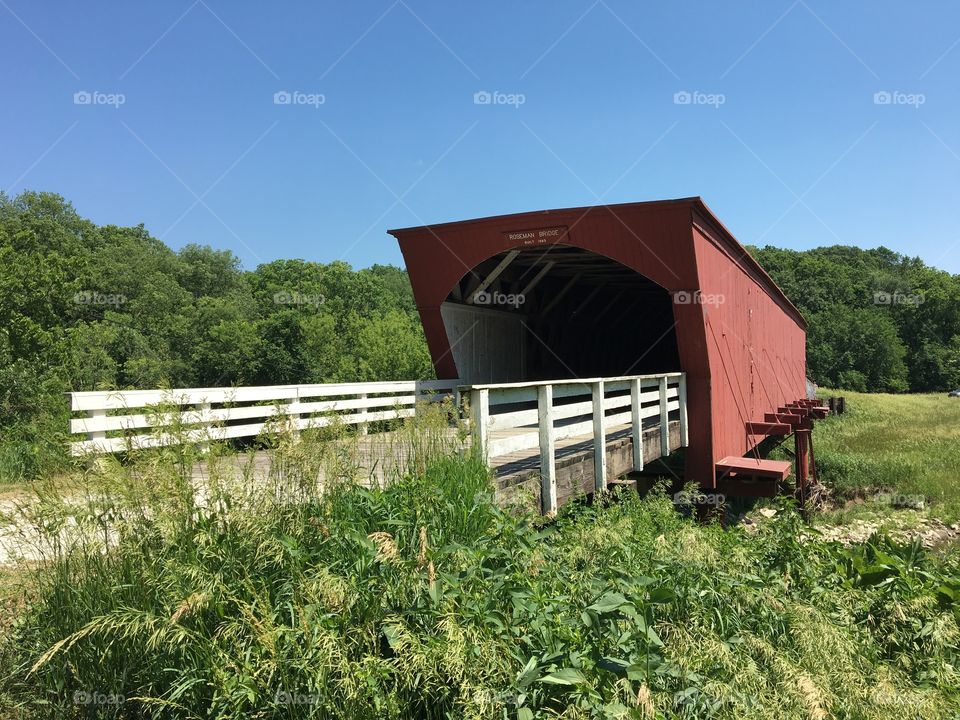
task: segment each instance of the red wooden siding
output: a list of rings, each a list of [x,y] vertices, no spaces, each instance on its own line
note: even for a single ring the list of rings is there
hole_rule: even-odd
[[[686,477],[708,487],[715,483],[715,463],[723,457],[743,455],[750,450],[745,423],[764,420],[764,414],[805,396],[805,322],[797,310],[698,198],[535,212],[390,231],[398,239],[407,267],[434,365],[439,378],[455,378],[458,373],[439,308],[457,282],[484,261],[509,249],[524,248],[522,241],[510,239],[510,232],[564,226],[569,229],[562,243],[601,255],[636,271],[671,293],[699,294],[707,302],[673,303],[673,313],[681,370],[687,373],[690,445],[687,451]],[[623,321],[625,333],[630,331],[629,319]]]

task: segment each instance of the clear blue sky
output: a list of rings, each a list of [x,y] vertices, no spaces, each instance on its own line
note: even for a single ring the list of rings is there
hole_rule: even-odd
[[[96,223],[141,224],[175,248],[193,241],[235,251],[247,268],[277,258],[344,259],[355,266],[402,261],[387,228],[546,208],[700,195],[741,241],[800,249],[836,243],[888,247],[960,273],[960,232],[956,221],[960,173],[960,7],[955,1],[777,0],[642,3],[607,0],[472,3],[413,0],[278,3],[176,0],[150,3],[0,0],[0,138],[0,188],[13,195],[26,188],[59,192]],[[275,92],[301,92],[290,104],[274,104]],[[475,92],[502,93],[491,104],[475,104]],[[102,93],[83,105],[74,101],[77,92]]]

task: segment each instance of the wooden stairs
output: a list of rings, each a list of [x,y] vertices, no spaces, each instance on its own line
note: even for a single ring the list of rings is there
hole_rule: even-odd
[[[776,412],[765,413],[763,421],[747,421],[745,429],[750,438],[794,435],[795,442],[796,476],[796,492],[801,503],[805,503],[810,480],[817,482],[812,436],[813,421],[828,417],[830,409],[817,400],[802,399],[777,408]],[[752,497],[772,497],[778,494],[782,485],[791,476],[792,462],[763,459],[756,457],[730,457],[722,458],[716,465],[716,484],[719,491],[731,496]]]

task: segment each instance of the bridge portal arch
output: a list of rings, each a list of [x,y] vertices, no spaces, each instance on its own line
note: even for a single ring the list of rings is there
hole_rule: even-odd
[[[662,373],[681,371],[673,296],[668,290],[621,263],[598,252],[566,244],[505,249],[479,262],[454,283],[440,305],[440,315],[457,377],[468,383],[494,383]]]

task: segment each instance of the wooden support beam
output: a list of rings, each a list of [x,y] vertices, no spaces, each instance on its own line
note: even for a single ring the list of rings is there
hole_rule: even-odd
[[[595,490],[600,491],[605,490],[607,485],[606,478],[607,464],[605,438],[605,413],[604,408],[605,382],[601,380],[592,384],[594,452]]]
[[[687,393],[686,374],[682,374],[679,379],[678,384],[679,418],[680,434],[681,436],[680,447],[689,447],[688,407],[687,409]]]
[[[661,377],[659,381],[659,401],[661,452],[661,457],[666,457],[670,454],[669,437],[669,419],[667,389],[667,377]]]
[[[791,427],[795,427],[801,424],[803,420],[800,416],[792,414],[780,413],[764,413],[764,421],[772,423],[784,423],[790,425]]]
[[[633,469],[638,472],[644,470],[644,461],[643,438],[641,407],[641,380],[635,377],[631,382],[631,425],[633,460]]]
[[[768,480],[753,481],[749,480],[733,479],[722,479],[717,486],[717,490],[723,494],[732,497],[775,497],[778,493],[779,488],[776,481]]]
[[[368,424],[365,420],[358,425],[358,434],[363,435],[367,435],[369,428]],[[359,396],[361,400],[367,400],[369,394],[363,393]],[[365,419],[368,413],[366,408],[361,411],[361,414]]]
[[[595,323],[599,322],[616,304],[623,295],[626,290],[622,289],[617,292],[608,304],[598,313],[594,316],[593,321]]]
[[[539,439],[541,478],[541,506],[543,514],[548,515],[555,513],[557,508],[557,496],[555,450],[555,438],[553,414],[553,388],[550,384],[538,386],[538,399]]]
[[[791,474],[791,462],[734,456],[730,456],[722,459],[716,463],[716,471],[723,476],[732,475],[741,479],[769,479],[777,481],[784,481]]]
[[[574,316],[581,312],[601,290],[603,286],[601,285],[597,285],[571,314],[571,316]]]
[[[642,302],[642,298],[638,298],[628,304],[627,304],[623,312],[615,318],[612,324],[615,326],[620,324],[635,307]]]
[[[508,253],[484,280],[470,293],[466,300],[467,304],[472,305],[477,294],[481,293],[489,287],[502,273],[517,256],[521,252],[517,250],[513,250]]]
[[[89,410],[87,414],[90,419],[95,421],[98,419],[106,418],[107,414],[105,409],[98,408]],[[106,431],[99,431],[97,432],[91,432],[87,433],[87,439],[91,441],[102,440],[106,438]]]
[[[528,295],[551,269],[556,263],[553,261],[549,261],[539,271],[527,284],[522,290],[520,294],[524,296]]]
[[[476,450],[484,461],[489,465],[489,389],[480,389],[471,392],[470,396],[472,419],[472,435]]]
[[[559,302],[568,291],[579,281],[582,274],[578,273],[570,278],[570,279],[559,292],[555,295],[553,299],[540,313],[541,317],[546,316]]]
[[[785,436],[790,434],[791,430],[791,426],[785,423],[767,422],[746,422],[746,432],[751,435],[776,436]]]

